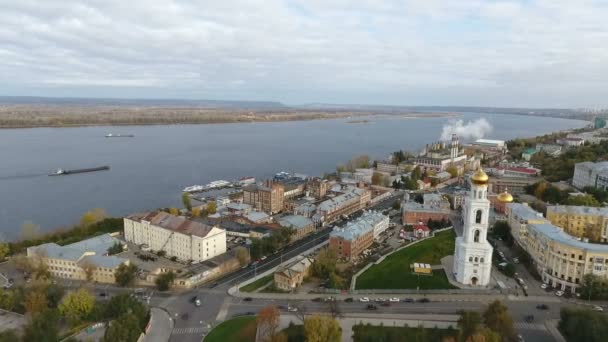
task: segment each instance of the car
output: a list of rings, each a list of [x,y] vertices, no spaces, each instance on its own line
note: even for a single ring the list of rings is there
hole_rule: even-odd
[[[547,289],[548,285],[544,283],[543,282],[540,286],[541,289]]]
[[[384,302],[382,302],[381,305],[387,307],[389,307],[391,305],[390,302],[386,301]]]
[[[259,259],[261,260],[259,261],[264,260],[268,257],[266,256],[263,256]]]
[[[210,287],[210,288],[214,288],[218,286],[220,284],[218,282],[214,282]]]
[[[422,298],[418,300],[418,302],[423,303],[429,303],[430,301],[430,299],[426,298]]]
[[[526,315],[525,317],[525,321],[528,323],[532,323],[534,320],[534,316],[532,315]]]
[[[353,298],[351,297],[349,298],[347,298],[343,301],[348,302],[353,302]]]
[[[297,309],[299,308],[295,307],[288,306],[287,309],[289,312],[296,312],[299,310]]]
[[[200,299],[197,298],[195,301],[195,306],[199,307],[201,306],[201,302]]]
[[[515,257],[514,259],[513,257],[513,262],[516,264],[520,263],[519,262],[519,258]]]
[[[368,304],[366,307],[367,310],[377,310],[377,306],[373,304]]]
[[[388,301],[393,302],[400,302],[400,299],[396,297],[393,297],[388,299],[390,300]]]
[[[377,298],[376,297],[375,302],[384,302],[387,300],[384,298]]]
[[[403,301],[403,302],[408,303],[413,303],[414,301],[414,299],[410,298],[405,298]]]
[[[518,334],[517,337],[518,342],[525,342],[525,340],[521,334]]]
[[[311,300],[314,302],[321,302],[322,300],[322,298],[318,297],[315,298]]]
[[[542,310],[547,310],[549,309],[548,305],[544,304],[538,304],[536,307],[537,309]]]
[[[251,297],[245,297],[243,300],[247,302],[249,302],[253,300]]]
[[[560,290],[559,290],[555,292],[555,295],[559,297],[563,296],[564,294],[564,292]]]
[[[601,306],[595,305],[592,308],[592,310],[600,312],[603,312],[604,310]]]
[[[358,300],[361,302],[368,302],[371,300],[367,297],[363,297]]]
[[[108,295],[104,292],[100,293],[99,292],[99,296],[101,297],[105,297]]]

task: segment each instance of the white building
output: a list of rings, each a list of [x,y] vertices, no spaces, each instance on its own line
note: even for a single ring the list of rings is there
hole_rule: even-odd
[[[599,162],[595,163],[591,162],[576,163],[573,178],[573,186],[579,189],[581,189],[587,186],[604,189],[608,188],[608,162]]]
[[[388,216],[383,215],[381,212],[373,211],[366,212],[354,222],[352,224],[368,225],[373,227],[373,233],[374,239],[378,238],[380,234],[381,234],[388,229],[390,221]]]
[[[463,236],[457,237],[455,247],[454,264],[453,268],[455,277],[458,282],[465,285],[478,286],[487,286],[490,281],[490,276],[492,264],[492,257],[493,249],[486,239],[487,234],[490,202],[487,198],[487,192],[488,176],[480,169],[471,177],[471,189],[469,195],[465,200],[465,204],[463,213],[464,219],[463,232]]]
[[[217,227],[213,227],[181,217],[171,215],[164,212],[151,212],[153,213],[134,214],[124,218],[124,230],[125,240],[139,245],[146,244],[152,251],[165,251],[168,257],[176,256],[179,260],[198,262],[204,261],[226,252],[226,231]]]

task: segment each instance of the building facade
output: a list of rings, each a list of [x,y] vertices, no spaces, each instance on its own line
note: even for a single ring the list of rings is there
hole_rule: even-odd
[[[296,215],[289,215],[279,219],[278,222],[280,226],[285,227],[292,229],[294,232],[291,238],[292,242],[298,240],[315,231],[315,226],[314,222],[310,219],[304,216]]]
[[[450,216],[450,205],[448,200],[441,194],[423,194],[423,203],[419,203],[412,200],[411,201],[408,195],[402,204],[402,221],[404,225],[411,225],[418,224],[421,222],[425,224],[428,223],[429,219],[435,221],[449,220]]]
[[[596,188],[600,188],[606,190],[608,187],[608,162],[599,162],[595,163],[591,162],[584,162],[575,164],[575,168],[572,183],[575,188],[582,189],[588,186]]]
[[[366,207],[371,201],[371,193],[369,190],[352,187],[348,187],[341,190],[343,193],[321,203],[317,207],[317,211],[312,220],[318,224],[328,224],[334,222],[342,216],[347,216]]]
[[[348,260],[352,260],[360,255],[363,251],[371,246],[374,241],[374,233],[383,229],[383,219],[375,213],[366,218],[362,217],[350,223],[345,227],[340,228],[336,228],[330,233],[329,248],[335,251],[339,258],[343,258]]]
[[[300,255],[295,261],[290,264],[280,268],[274,272],[274,284],[276,288],[285,291],[292,291],[301,285],[304,279],[309,275],[311,266],[313,262],[311,259]]]
[[[585,238],[593,242],[608,242],[608,208],[602,208],[579,206],[547,206],[546,217],[551,223],[562,228],[568,234],[580,238]]]
[[[464,219],[463,230],[463,235],[456,238],[453,270],[456,280],[461,284],[473,286],[487,286],[490,281],[493,247],[487,242],[487,234],[490,204],[487,198],[488,192],[488,176],[480,169],[471,177],[471,189],[469,197],[466,198],[463,214]]]
[[[226,231],[214,226],[210,226],[178,216],[174,216],[164,212],[153,212],[149,213],[134,214],[124,218],[124,235],[126,241],[139,245],[146,244],[152,251],[164,251],[168,257],[175,257],[184,261],[202,262],[226,252]]]
[[[243,203],[251,205],[254,208],[258,210],[263,211],[271,215],[282,211],[284,204],[284,185],[275,182],[267,181],[265,185],[257,184],[250,185],[243,188]]]

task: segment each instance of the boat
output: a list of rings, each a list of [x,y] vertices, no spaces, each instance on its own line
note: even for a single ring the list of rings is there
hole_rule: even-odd
[[[74,169],[70,170],[64,169],[58,169],[53,173],[49,174],[49,176],[53,176],[66,175],[80,173],[94,172],[99,171],[110,170],[110,166],[100,166],[100,167],[81,169]]]
[[[105,135],[106,138],[123,138],[121,137],[127,138],[131,138],[135,136],[132,134],[116,134],[110,133]]]
[[[253,184],[254,184],[256,180],[254,177],[250,177],[250,176],[248,177],[244,177],[240,179],[239,178],[238,184],[242,186]]]
[[[231,183],[225,180],[216,180],[218,181],[213,181],[206,185],[206,187],[210,189],[226,187],[231,185]]]
[[[287,179],[290,177],[290,173],[283,171],[276,173],[274,177],[276,180],[280,180]]]
[[[196,192],[200,192],[204,190],[205,188],[204,186],[200,185],[192,185],[194,186],[189,186],[184,188],[182,191],[183,192],[192,193]]]

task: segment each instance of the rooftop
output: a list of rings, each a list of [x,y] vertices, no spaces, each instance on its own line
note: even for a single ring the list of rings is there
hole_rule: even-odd
[[[269,218],[269,215],[263,212],[257,211],[252,211],[245,215],[245,216],[247,219],[253,222],[257,222],[263,220],[265,220]]]
[[[170,213],[162,212],[155,212],[130,215],[126,218],[137,221],[141,221],[141,220],[150,222],[150,224],[187,235],[193,235],[201,237],[205,237],[214,227],[196,221],[190,220],[184,217],[171,215]]]
[[[324,201],[318,205],[318,210],[323,211],[331,211],[342,206],[343,205],[351,201],[356,200],[363,194],[365,190],[357,188],[352,187],[347,190],[349,191],[328,200]]]
[[[314,223],[309,218],[299,215],[289,215],[291,216],[286,216],[279,219],[278,222],[282,227],[290,227],[296,229],[300,229],[311,225]]]
[[[560,228],[549,223],[543,224],[532,224],[528,225],[528,230],[531,232],[535,232],[543,235],[549,239],[553,241],[573,247],[590,251],[595,252],[608,253],[608,245],[590,243],[579,240],[571,236],[566,233]]]
[[[556,213],[567,214],[587,215],[600,216],[608,216],[608,208],[598,207],[576,206],[559,205],[555,206],[547,206],[547,212],[551,211]]]
[[[357,219],[351,222],[346,226],[342,228],[337,228],[333,230],[329,235],[333,237],[338,237],[347,240],[353,240],[373,230],[374,226],[383,220],[387,219],[388,217],[379,212],[371,211],[365,213]]]
[[[527,205],[519,203],[509,203],[506,207],[510,208],[511,212],[515,215],[520,219],[527,220],[544,220],[542,214],[536,211]]]

